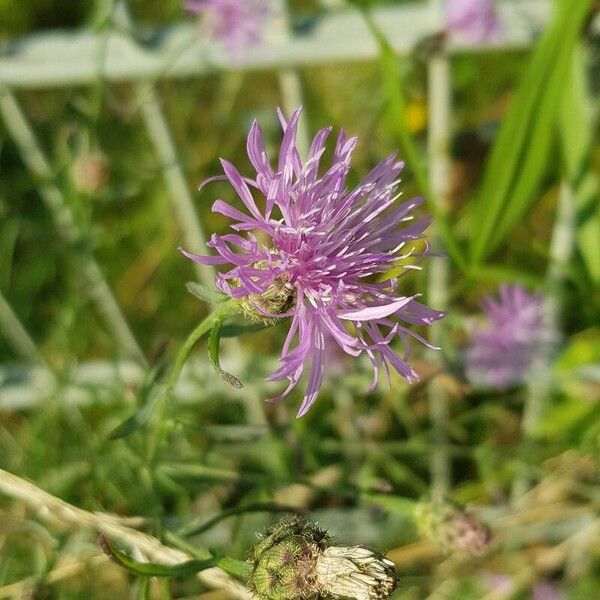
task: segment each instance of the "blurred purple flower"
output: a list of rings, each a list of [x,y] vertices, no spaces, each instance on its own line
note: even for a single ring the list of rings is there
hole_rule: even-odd
[[[502,32],[502,26],[497,14],[495,0],[447,0],[446,7],[446,30],[454,39],[471,43],[484,43],[496,40]]]
[[[418,375],[407,363],[411,337],[427,345],[423,338],[410,329],[410,325],[430,324],[443,317],[443,313],[430,309],[416,300],[417,295],[409,297],[399,295],[396,277],[380,276],[393,268],[419,268],[399,263],[411,256],[420,256],[410,244],[422,238],[431,218],[424,218],[407,225],[414,218],[411,212],[424,201],[415,199],[397,205],[399,174],[403,167],[393,154],[378,165],[352,190],[347,189],[346,180],[357,139],[340,132],[335,147],[332,166],[320,174],[320,163],[332,127],[321,129],[314,137],[307,160],[303,163],[296,147],[296,134],[301,110],[297,110],[288,121],[279,113],[284,133],[276,169],[269,162],[261,127],[254,121],[248,136],[247,151],[257,175],[252,179],[243,177],[229,161],[221,160],[225,175],[216,179],[229,180],[248,211],[242,212],[220,199],[213,204],[213,211],[234,219],[232,229],[237,232],[249,232],[243,237],[237,234],[213,235],[208,245],[217,251],[218,256],[198,256],[184,251],[184,255],[201,264],[221,265],[230,264],[234,268],[217,276],[217,286],[256,317],[273,319],[293,317],[282,351],[279,368],[269,376],[268,380],[288,380],[289,386],[277,399],[285,397],[298,383],[306,363],[311,363],[308,385],[298,416],[304,415],[315,402],[323,381],[328,344],[336,343],[345,353],[355,356],[366,353],[374,368],[373,390],[377,384],[380,366],[389,377],[389,365],[410,382],[418,381]],[[402,340],[405,354],[401,358],[389,347],[396,336]],[[264,196],[264,208],[260,211],[254,199],[252,189]],[[251,229],[260,232],[260,239],[252,234]]]
[[[507,575],[489,573],[484,575],[484,581],[487,587],[492,591],[498,592],[506,594],[512,589],[512,579]]]
[[[187,0],[184,6],[187,10],[200,16],[211,35],[225,43],[234,57],[239,58],[244,49],[261,41],[263,36],[263,25],[270,13],[269,0]]]
[[[560,589],[556,586],[548,582],[542,581],[538,581],[534,586],[532,592],[532,600],[563,600],[564,596]]]
[[[481,306],[488,322],[480,327],[474,327],[471,333],[471,344],[466,353],[466,377],[476,386],[498,389],[503,389],[523,382],[542,346],[552,342],[556,337],[545,324],[543,304],[544,300],[541,293],[530,293],[519,285],[501,286],[498,301],[486,296]]]
[[[532,600],[563,600],[565,596],[557,586],[545,581],[537,581],[532,588]],[[485,576],[485,581],[490,590],[509,596],[513,586],[513,581],[510,576],[505,575],[491,574]]]

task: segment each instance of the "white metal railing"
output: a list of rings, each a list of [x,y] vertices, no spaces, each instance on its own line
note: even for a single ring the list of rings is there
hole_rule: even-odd
[[[15,88],[51,88],[92,84],[99,76],[99,44],[104,44],[101,78],[109,82],[131,82],[165,78],[185,78],[227,69],[256,70],[270,70],[372,59],[377,56],[378,48],[360,16],[352,10],[325,15],[306,33],[287,36],[276,35],[265,44],[248,50],[239,63],[232,63],[229,55],[216,44],[199,36],[197,28],[193,23],[178,24],[151,33],[135,41],[127,31],[115,31],[107,35],[84,31],[79,32],[41,33],[8,43],[0,60],[0,83]],[[375,20],[397,53],[407,53],[426,36],[434,32],[435,28],[428,5],[424,2],[384,8],[375,11]],[[551,3],[547,0],[518,0],[501,4],[501,15],[506,28],[503,37],[485,49],[526,47],[531,44],[534,32],[546,22],[550,15]],[[449,51],[481,50],[481,47],[453,45]]]

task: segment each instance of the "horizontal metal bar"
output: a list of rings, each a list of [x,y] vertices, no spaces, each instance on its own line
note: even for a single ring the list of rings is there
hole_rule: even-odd
[[[354,11],[328,13],[307,31],[288,37],[274,34],[262,45],[249,49],[237,64],[219,45],[203,37],[194,23],[178,24],[151,32],[142,39],[132,40],[127,32],[112,32],[107,43],[105,34],[99,35],[88,31],[43,33],[15,40],[4,45],[0,58],[0,83],[16,88],[47,88],[91,84],[100,76],[111,82],[124,82],[163,78],[182,78],[201,75],[225,69],[262,70],[298,67],[373,59],[377,54],[377,47],[361,16]],[[434,20],[426,3],[382,7],[375,11],[375,20],[395,50],[400,54],[410,52],[424,37],[435,32]],[[552,3],[547,0],[521,0],[502,3],[500,10],[505,27],[504,35],[497,43],[485,48],[523,48],[531,44],[537,30],[548,21]],[[454,44],[449,48],[450,52],[481,51],[481,47]],[[100,48],[105,42],[107,47],[99,65]]]
[[[0,412],[30,409],[42,404],[50,398],[58,398],[61,404],[84,406],[118,402],[122,404],[135,403],[135,393],[144,383],[147,371],[134,361],[83,361],[57,379],[45,367],[18,363],[0,365]],[[187,363],[175,388],[174,397],[179,405],[193,404],[216,397],[247,404],[249,395],[266,397],[270,386],[263,379],[256,377],[256,366],[250,367],[245,357],[229,340],[223,340],[226,350],[222,357],[223,367],[233,372],[243,380],[245,388],[241,393],[217,377],[208,360],[200,353]],[[270,358],[265,361],[265,374],[276,367],[276,359]]]

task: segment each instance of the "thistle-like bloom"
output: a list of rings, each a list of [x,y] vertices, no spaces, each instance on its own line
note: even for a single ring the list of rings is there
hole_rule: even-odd
[[[424,501],[419,502],[415,508],[414,518],[420,534],[446,553],[453,552],[467,552],[474,555],[481,554],[487,547],[491,539],[491,533],[488,527],[463,507],[449,500],[432,502]]]
[[[546,325],[544,315],[544,299],[541,293],[530,293],[519,285],[501,286],[498,300],[486,296],[482,304],[482,309],[487,319],[486,323],[473,329],[471,336],[471,344],[466,353],[466,376],[477,387],[503,389],[523,382],[531,368],[542,347],[551,344],[556,336]]]
[[[446,7],[446,30],[454,39],[471,43],[482,43],[491,42],[497,39],[501,33],[502,26],[497,13],[495,0],[447,0]]]
[[[221,160],[226,179],[232,185],[246,208],[245,213],[220,199],[213,204],[213,210],[234,220],[232,230],[246,234],[213,235],[208,245],[217,251],[218,256],[201,256],[183,252],[186,256],[201,264],[233,266],[217,276],[217,288],[237,301],[248,317],[261,320],[291,317],[291,325],[282,350],[279,367],[268,380],[288,380],[289,386],[277,399],[285,397],[297,384],[307,363],[311,364],[308,385],[298,416],[304,415],[316,400],[323,381],[328,344],[336,344],[350,356],[367,355],[374,369],[373,390],[377,384],[379,367],[389,376],[390,365],[409,382],[418,381],[418,374],[407,363],[411,337],[427,345],[423,338],[410,329],[411,325],[430,324],[444,315],[419,303],[415,297],[399,294],[397,278],[388,276],[389,270],[420,268],[405,261],[411,256],[421,256],[411,244],[423,238],[431,219],[413,220],[412,211],[423,202],[419,198],[398,204],[398,176],[403,166],[393,154],[379,164],[353,189],[346,188],[351,156],[358,140],[340,131],[333,155],[333,164],[320,174],[320,164],[331,128],[321,129],[314,138],[306,162],[302,162],[295,144],[300,109],[288,120],[279,114],[284,132],[276,169],[269,162],[260,125],[254,122],[249,133],[247,145],[248,155],[257,175],[252,178],[243,177],[229,161]],[[399,336],[404,346],[403,357],[397,356],[390,343]],[[263,196],[262,211],[255,202],[254,194]]]
[[[244,49],[262,41],[264,24],[270,12],[269,0],[187,0],[185,6],[187,10],[200,16],[209,34],[224,43],[235,58],[239,58]]]
[[[545,581],[539,581],[533,586],[532,595],[533,593],[532,600],[564,600],[566,596],[565,596],[557,586]]]
[[[284,519],[269,531],[254,549],[250,557],[252,569],[249,583],[256,597],[262,600],[316,600],[323,597],[332,598],[352,598],[356,600],[387,600],[396,587],[396,575],[393,563],[375,551],[361,546],[335,546],[327,533],[310,523],[298,518]]]

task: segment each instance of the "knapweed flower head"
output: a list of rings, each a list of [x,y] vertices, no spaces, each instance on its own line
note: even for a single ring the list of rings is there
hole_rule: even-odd
[[[456,40],[471,43],[485,43],[497,40],[502,31],[502,25],[498,17],[496,6],[496,0],[446,0],[446,30],[451,37]]]
[[[420,534],[446,553],[455,552],[464,552],[475,555],[481,554],[488,545],[491,539],[491,533],[488,527],[469,511],[458,504],[449,500],[435,501],[423,500],[416,505],[414,515],[416,524]]]
[[[399,203],[398,177],[403,165],[393,154],[380,163],[353,189],[348,189],[346,181],[357,140],[340,131],[333,154],[332,164],[321,172],[320,165],[331,128],[322,129],[314,137],[307,160],[303,162],[296,147],[296,134],[300,113],[298,109],[288,121],[280,112],[283,135],[277,164],[274,168],[268,159],[261,127],[254,121],[247,140],[248,156],[257,173],[251,178],[243,177],[232,163],[221,160],[225,176],[245,206],[245,213],[219,198],[213,205],[213,210],[233,219],[232,233],[212,236],[208,245],[216,250],[217,256],[184,255],[199,263],[232,267],[217,275],[217,288],[236,300],[249,318],[261,320],[291,319],[291,325],[281,353],[279,368],[269,376],[269,380],[287,380],[288,386],[277,399],[285,397],[297,385],[306,365],[310,364],[307,389],[297,416],[303,416],[315,402],[323,381],[328,345],[334,344],[351,356],[367,355],[374,369],[373,390],[377,384],[380,367],[389,376],[390,365],[409,382],[418,381],[418,374],[407,362],[411,337],[427,345],[425,340],[409,327],[413,325],[428,325],[444,315],[417,302],[417,296],[403,296],[398,291],[398,278],[386,275],[391,270],[420,268],[405,262],[410,256],[426,254],[426,249],[417,252],[412,243],[423,238],[431,219],[415,220],[412,212],[423,202],[420,198]],[[404,350],[402,358],[390,346],[395,338],[400,338]],[[255,194],[262,197],[261,209],[255,200]]]
[[[486,322],[479,326],[473,327],[471,334],[471,343],[465,357],[467,377],[472,384],[480,388],[503,389],[522,383],[530,372],[535,359],[543,348],[552,344],[556,336],[546,324],[544,313],[544,299],[542,293],[531,293],[519,285],[505,285],[500,288],[498,300],[487,296],[482,303],[482,308]]]
[[[186,0],[185,9],[199,16],[207,32],[213,37],[223,42],[235,58],[239,58],[244,49],[262,41],[264,25],[270,13],[270,0]]]
[[[74,160],[71,166],[70,173],[74,189],[81,194],[92,196],[100,193],[107,183],[109,179],[110,175],[109,163],[105,155],[99,152],[91,152],[78,155]]]
[[[251,553],[250,560],[252,569],[249,584],[258,600],[316,600],[323,597],[332,598],[353,598],[357,600],[386,600],[396,587],[396,576],[393,563],[374,551],[360,546],[336,546],[327,533],[308,521],[298,518],[284,519],[267,532]]]
[[[534,584],[532,591],[532,600],[565,600],[566,596],[558,586],[546,581],[539,581]]]

